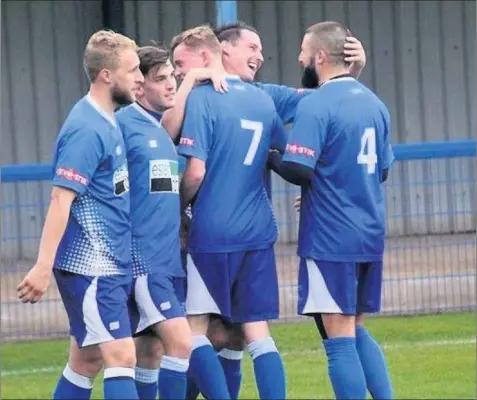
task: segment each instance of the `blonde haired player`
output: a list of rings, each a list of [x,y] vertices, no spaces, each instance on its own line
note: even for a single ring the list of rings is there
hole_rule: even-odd
[[[18,286],[18,296],[23,303],[36,303],[46,291],[53,271],[69,319],[71,336],[69,359],[53,395],[53,399],[90,399],[93,380],[104,364],[104,399],[138,399],[133,375],[136,359],[127,306],[132,280],[129,186],[125,144],[114,115],[114,109],[135,101],[135,90],[143,83],[135,41],[112,31],[100,30],[90,37],[84,53],[84,68],[90,83],[89,93],[74,105],[64,123],[57,138],[53,163],[55,172],[50,203],[41,238],[37,262]]]

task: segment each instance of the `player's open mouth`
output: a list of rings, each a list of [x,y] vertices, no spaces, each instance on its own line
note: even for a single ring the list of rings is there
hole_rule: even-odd
[[[258,69],[258,65],[254,63],[250,62],[249,61],[248,66],[252,71],[252,72],[256,73],[256,72]]]

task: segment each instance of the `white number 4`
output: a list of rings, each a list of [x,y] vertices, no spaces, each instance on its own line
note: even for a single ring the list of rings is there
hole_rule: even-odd
[[[241,119],[241,127],[244,129],[253,131],[253,135],[251,143],[243,164],[249,166],[253,163],[259,145],[263,130],[263,126],[262,122],[253,121]]]
[[[368,174],[374,174],[376,169],[377,158],[376,151],[376,137],[374,128],[366,128],[361,138],[361,148],[359,153],[357,157],[357,164],[366,164]],[[367,145],[367,153],[364,152]]]

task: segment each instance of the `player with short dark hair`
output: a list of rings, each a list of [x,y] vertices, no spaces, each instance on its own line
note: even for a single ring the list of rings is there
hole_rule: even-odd
[[[262,46],[259,33],[255,28],[241,21],[218,26],[214,31],[221,44],[223,62],[226,69],[231,73],[237,74],[243,79],[250,82],[254,81],[256,74],[263,64]],[[278,113],[285,124],[292,122],[299,102],[304,96],[308,95],[309,91],[300,90],[282,85],[254,82],[255,85],[263,89],[272,97]],[[358,78],[366,63],[366,56],[361,42],[348,32],[345,43],[339,51],[350,65],[350,74]],[[305,70],[302,79],[303,89],[315,89],[318,84],[316,77],[310,70]]]
[[[367,388],[375,399],[389,399],[393,396],[391,383],[382,351],[364,326],[364,313],[374,313],[380,310],[385,234],[385,198],[382,184],[386,179],[393,157],[390,141],[390,115],[385,105],[373,92],[357,81],[349,73],[349,65],[340,52],[348,32],[347,28],[336,22],[323,22],[310,27],[304,36],[299,60],[306,69],[313,69],[319,81],[319,88],[299,104],[293,128],[289,135],[286,151],[277,167],[281,175],[291,182],[302,186],[298,251],[300,259],[299,282],[299,314],[313,316],[323,340],[328,359],[329,375],[336,397],[340,399],[365,399]],[[275,163],[281,158],[275,152],[271,161]]]
[[[188,157],[188,165],[181,183],[182,210],[193,200],[193,214],[189,239],[189,249],[194,263],[188,263],[187,311],[194,336],[194,348],[191,359],[191,371],[202,393],[208,398],[230,398],[216,355],[206,335],[210,314],[216,314],[242,325],[253,360],[260,398],[285,398],[285,379],[282,363],[266,321],[278,317],[278,285],[273,247],[277,237],[277,231],[270,203],[263,185],[263,174],[270,146],[281,148],[285,137],[281,121],[276,113],[272,100],[262,91],[246,83],[237,76],[228,76],[229,91],[223,96],[215,93],[208,84],[194,89],[189,96],[178,153]],[[178,75],[183,74],[190,68],[200,66],[222,68],[220,45],[210,27],[202,26],[183,33],[173,40],[173,58]]]
[[[183,103],[194,85],[204,79],[215,78],[214,70],[191,70],[178,93],[177,84],[168,51],[153,43],[138,49],[140,69],[144,76],[144,84],[137,90],[135,103],[118,111],[116,115],[125,139],[131,187],[132,252],[134,281],[130,305],[130,313],[137,351],[136,386],[141,399],[155,399],[158,391],[161,399],[184,399],[186,394],[186,377],[191,349],[191,331],[184,312],[185,290],[185,274],[181,259],[179,239],[180,215],[179,184],[179,161],[175,146],[171,138],[176,138],[178,132],[167,132],[165,127],[173,128],[170,122],[181,115],[181,104],[176,105],[176,100]],[[172,119],[167,120],[163,128],[163,115],[172,114]],[[162,356],[161,340],[166,354]]]
[[[71,339],[69,359],[53,395],[53,399],[90,399],[94,377],[104,365],[104,399],[138,399],[134,382],[135,350],[131,332],[127,303],[132,281],[129,182],[124,140],[113,112],[119,106],[129,104],[135,100],[135,90],[143,81],[134,41],[118,33],[102,30],[92,35],[87,44],[84,55],[84,68],[90,83],[89,93],[75,104],[65,121],[57,138],[53,163],[55,172],[50,203],[41,238],[37,262],[18,287],[19,297],[24,302],[37,302],[45,292],[53,270],[61,297],[69,318]]]

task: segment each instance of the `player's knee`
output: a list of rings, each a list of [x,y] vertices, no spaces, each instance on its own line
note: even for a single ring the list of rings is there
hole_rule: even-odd
[[[127,338],[125,339],[115,340],[110,342],[99,344],[100,347],[105,366],[106,368],[117,367],[134,368],[136,364],[136,354],[134,342],[132,338]]]
[[[247,343],[255,342],[270,337],[270,332],[268,322],[264,321],[258,321],[256,322],[245,323],[243,326],[243,329],[245,337]]]
[[[318,314],[315,317],[315,321],[320,334],[324,340],[339,337],[355,337],[355,316],[351,315],[333,314]]]
[[[179,335],[182,336],[172,340],[168,347],[167,351],[167,355],[180,358],[186,359],[190,358],[192,350],[192,335]]]
[[[140,367],[150,369],[155,369],[159,368],[160,362],[164,351],[163,346],[160,340],[156,336],[152,335],[146,335],[135,338],[137,365]]]
[[[88,348],[74,350],[70,352],[68,363],[71,369],[76,373],[80,375],[90,377],[92,378],[96,376],[103,367],[103,359],[100,350],[96,346]]]
[[[156,333],[160,336],[164,346],[165,354],[169,356],[185,359],[189,358],[192,351],[192,334],[191,329],[186,319],[181,317],[182,318],[174,318],[160,323],[155,326]]]
[[[212,345],[216,350],[220,350],[229,346],[229,335],[227,331],[224,327],[218,327],[210,328],[210,326],[207,332],[207,336],[209,339]]]
[[[240,325],[234,325],[228,330],[229,338],[229,342],[227,346],[228,349],[238,351],[243,351],[246,347],[246,343],[244,331]]]

